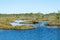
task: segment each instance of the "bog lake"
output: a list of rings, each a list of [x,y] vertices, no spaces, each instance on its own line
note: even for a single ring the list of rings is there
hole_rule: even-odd
[[[52,28],[49,27],[51,26],[45,26],[45,23],[47,22],[43,21],[41,23],[37,24],[30,24],[33,25],[37,28],[29,30],[0,30],[0,40],[60,40],[60,28],[56,28],[58,27],[56,26]],[[12,23],[13,26],[20,25],[20,24],[15,23],[18,22],[18,21],[14,21],[16,22]],[[19,22],[20,22],[21,21],[19,21]],[[23,21],[22,20],[22,22],[23,22]],[[21,23],[21,25],[22,25],[22,24]]]

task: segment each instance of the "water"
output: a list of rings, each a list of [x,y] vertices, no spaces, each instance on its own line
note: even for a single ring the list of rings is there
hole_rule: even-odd
[[[17,20],[15,22],[19,23],[22,22],[26,22],[30,20]]]
[[[39,24],[33,24],[38,27],[36,29],[28,30],[0,30],[0,40],[60,40],[60,29],[58,28],[49,28],[43,24],[45,24],[45,22],[43,22]]]
[[[20,24],[23,22],[28,22],[30,20],[17,20],[15,21],[11,23],[9,23],[13,26],[18,26],[27,25],[29,24]]]

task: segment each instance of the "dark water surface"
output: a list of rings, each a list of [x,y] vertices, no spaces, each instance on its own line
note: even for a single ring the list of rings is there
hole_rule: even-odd
[[[33,24],[38,27],[36,29],[28,30],[0,30],[0,40],[60,40],[60,29],[58,28],[49,28],[43,24],[45,23],[43,22],[40,24]]]

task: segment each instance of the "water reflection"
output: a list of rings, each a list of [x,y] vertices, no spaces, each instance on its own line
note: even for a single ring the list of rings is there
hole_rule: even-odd
[[[44,25],[47,23],[45,22],[51,22],[49,21],[41,21],[40,23],[32,24],[20,24],[23,22],[29,22],[29,20],[17,20],[15,21],[11,23],[9,23],[13,26],[20,26],[24,25],[33,26],[37,28],[37,27],[48,28],[59,28],[56,26],[48,26]]]
[[[21,22],[27,22],[29,20],[17,20],[15,21],[11,23],[9,23],[13,26],[18,26],[25,25],[27,24],[21,24]]]

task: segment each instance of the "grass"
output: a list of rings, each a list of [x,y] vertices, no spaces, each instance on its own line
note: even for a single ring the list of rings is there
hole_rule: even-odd
[[[36,14],[30,13],[32,14],[0,14],[0,29],[33,29],[35,27],[31,26],[25,26],[27,25],[13,27],[14,26],[10,25],[10,23],[16,20],[30,20],[30,22],[25,22],[21,24],[31,24],[33,22],[41,22],[43,20],[47,21],[45,20],[51,20],[53,22],[47,22],[46,25],[49,26],[56,26],[56,24],[59,28],[60,26],[60,22],[59,21],[60,17],[60,13],[55,13],[47,14],[35,13]]]
[[[36,27],[32,26],[23,25],[21,26],[17,26],[13,28],[18,30],[21,29],[25,30],[26,29],[34,29]]]
[[[31,26],[24,25],[22,26],[18,26],[12,27],[14,26],[10,25],[10,23],[16,20],[30,20],[29,22],[25,22],[21,24],[31,24],[33,21],[41,20],[37,18],[41,18],[37,16],[40,16],[40,14],[0,14],[0,29],[33,29],[35,27]],[[36,20],[36,19],[37,19],[38,20]]]

